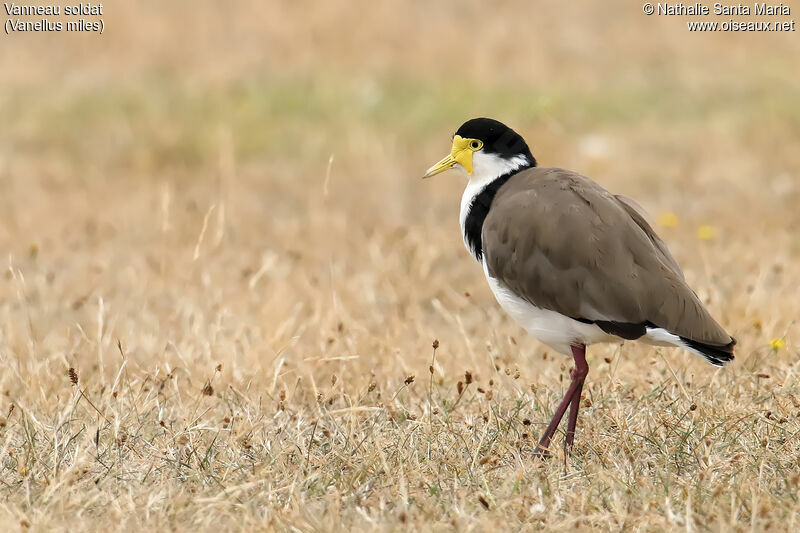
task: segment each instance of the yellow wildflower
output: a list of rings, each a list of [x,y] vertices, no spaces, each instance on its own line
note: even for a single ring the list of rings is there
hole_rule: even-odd
[[[713,226],[707,225],[703,225],[697,228],[697,237],[702,240],[708,240],[713,239],[716,235],[716,230]]]
[[[785,341],[781,338],[775,338],[769,341],[770,348],[771,347],[774,351],[778,351],[780,349],[785,347]]]
[[[667,228],[675,227],[679,224],[679,219],[677,215],[673,212],[665,212],[660,215],[658,221],[660,226]]]

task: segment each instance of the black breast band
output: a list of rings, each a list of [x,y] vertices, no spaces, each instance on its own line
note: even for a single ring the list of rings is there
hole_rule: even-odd
[[[493,201],[498,191],[517,171],[512,172],[497,178],[484,187],[482,191],[475,196],[471,202],[464,226],[464,237],[470,249],[477,260],[481,262],[483,256],[482,241],[482,228],[486,217]]]

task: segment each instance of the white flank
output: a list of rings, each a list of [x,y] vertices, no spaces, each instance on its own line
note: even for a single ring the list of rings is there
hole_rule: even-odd
[[[580,344],[588,345],[600,342],[621,342],[620,338],[606,333],[596,325],[580,322],[557,312],[537,307],[517,295],[498,280],[489,275],[484,261],[484,270],[490,287],[501,307],[530,334],[543,343],[561,353],[571,355],[571,345]]]

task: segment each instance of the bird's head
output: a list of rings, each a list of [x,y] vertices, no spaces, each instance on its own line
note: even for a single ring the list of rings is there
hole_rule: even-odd
[[[454,135],[451,153],[427,170],[423,178],[428,178],[452,168],[458,168],[467,173],[470,180],[489,180],[524,168],[536,166],[536,161],[524,139],[513,130],[500,122],[489,118],[475,118],[464,123]]]

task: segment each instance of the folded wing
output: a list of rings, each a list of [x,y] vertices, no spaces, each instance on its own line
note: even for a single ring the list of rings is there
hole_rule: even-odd
[[[561,169],[533,168],[513,176],[497,193],[482,228],[483,252],[489,274],[534,305],[586,322],[605,323],[626,338],[636,338],[636,332],[650,326],[662,328],[673,334],[692,341],[713,346],[732,346],[733,340],[711,316],[685,281],[681,270],[663,242],[633,206],[583,176]]]

